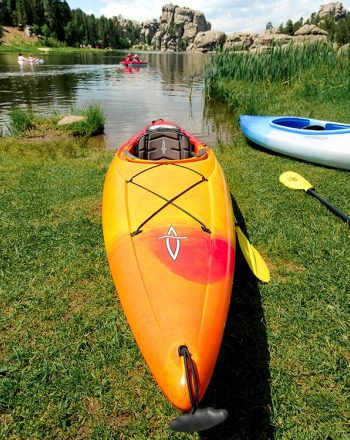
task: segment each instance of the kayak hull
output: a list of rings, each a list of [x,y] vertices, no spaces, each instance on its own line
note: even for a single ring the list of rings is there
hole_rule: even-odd
[[[147,62],[137,63],[128,63],[123,61],[119,63],[119,64],[129,67],[147,67],[148,65],[148,63]]]
[[[194,152],[205,151],[200,157],[189,157],[185,159],[151,161],[125,155],[125,151],[132,151],[138,141],[147,131],[147,127],[123,145],[117,153],[106,176],[103,195],[103,228],[108,260],[117,292],[129,324],[139,347],[153,375],[163,392],[174,406],[183,411],[190,411],[191,405],[184,362],[178,351],[181,346],[187,346],[194,363],[199,387],[199,400],[203,397],[213,372],[220,347],[230,302],[235,256],[235,235],[230,194],[222,171],[212,151],[179,127],[189,138]],[[166,121],[157,122],[157,126],[171,127],[175,125]]]
[[[241,129],[246,138],[258,145],[273,151],[299,159],[331,167],[346,169],[350,169],[350,125],[334,122],[307,118],[287,117],[265,116],[254,116],[242,115],[240,118]]]

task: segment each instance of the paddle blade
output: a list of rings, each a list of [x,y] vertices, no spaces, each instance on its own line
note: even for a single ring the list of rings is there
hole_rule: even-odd
[[[249,267],[255,276],[262,281],[266,283],[270,281],[270,273],[268,268],[265,262],[260,254],[253,246],[249,241],[242,231],[240,227],[236,224],[236,232],[238,240],[240,247]]]
[[[313,188],[311,184],[305,179],[301,176],[295,172],[291,171],[288,171],[284,173],[279,177],[280,182],[286,186],[293,189],[300,189],[306,191],[311,188]]]

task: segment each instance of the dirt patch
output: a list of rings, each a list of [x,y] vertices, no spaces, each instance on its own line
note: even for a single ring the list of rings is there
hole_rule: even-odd
[[[26,136],[21,137],[21,141],[35,142],[36,141],[40,142],[44,141],[65,140],[72,139],[72,136],[59,130],[51,129],[49,129],[45,131],[39,131],[35,130],[29,131],[24,135]]]
[[[122,426],[128,424],[130,420],[130,415],[123,413],[119,414],[121,415],[110,416],[108,419],[108,424],[112,429],[116,429],[116,430]]]
[[[17,27],[3,26],[4,31],[3,35],[1,39],[1,44],[12,46],[16,46],[21,47],[22,45],[26,46],[36,44],[39,40],[37,36],[28,36],[24,31],[20,30]]]
[[[101,410],[101,405],[99,401],[96,398],[92,397],[87,397],[85,400],[85,407],[87,411],[92,417],[93,419],[97,419]]]
[[[284,265],[289,272],[297,272],[295,273],[303,272],[305,271],[305,267],[300,265],[296,265],[296,264],[290,261],[284,261]]]

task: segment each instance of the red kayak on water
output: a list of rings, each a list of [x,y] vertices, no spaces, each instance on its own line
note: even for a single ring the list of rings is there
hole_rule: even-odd
[[[137,63],[133,62],[129,62],[125,60],[123,61],[122,61],[118,64],[121,64],[125,66],[136,67],[144,67],[148,66],[148,63],[146,62],[139,62]]]

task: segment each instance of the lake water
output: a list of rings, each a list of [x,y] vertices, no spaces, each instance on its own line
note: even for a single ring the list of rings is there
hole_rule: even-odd
[[[141,54],[143,60],[149,63],[148,67],[134,68],[126,68],[119,64],[126,54],[119,52],[104,52],[83,53],[62,55],[43,53],[44,64],[20,66],[17,62],[17,54],[0,54],[0,127],[5,131],[10,109],[14,106],[26,109],[30,106],[35,112],[46,114],[56,111],[65,115],[75,108],[81,108],[94,104],[100,105],[106,115],[105,134],[94,139],[93,143],[97,146],[115,149],[152,120],[160,118],[167,119],[178,124],[211,146],[226,142],[231,136],[233,116],[221,104],[205,103],[203,92],[203,67],[207,55],[198,54],[149,52]]]

